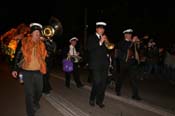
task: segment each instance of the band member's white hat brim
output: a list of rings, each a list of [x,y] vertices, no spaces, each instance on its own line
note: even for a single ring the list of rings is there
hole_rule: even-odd
[[[70,43],[73,39],[74,40],[78,41],[78,38],[76,37],[74,37],[70,39],[69,41]]]
[[[133,29],[126,29],[128,30],[124,30],[123,33],[132,33],[133,31]]]
[[[97,21],[96,26],[105,26],[108,25],[104,22],[98,22]]]
[[[42,25],[38,23],[32,23],[29,25],[30,27],[37,26],[41,28],[42,28]]]

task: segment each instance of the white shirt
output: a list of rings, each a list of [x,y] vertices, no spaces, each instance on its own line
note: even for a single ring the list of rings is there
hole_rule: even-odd
[[[125,39],[128,43],[130,40],[126,38]]]
[[[76,49],[73,45],[70,45],[69,48],[69,55],[72,56],[78,56]],[[78,57],[77,59],[76,57],[74,62],[78,62]]]
[[[100,40],[100,38],[101,34],[100,36],[97,32],[96,34],[97,36]],[[99,40],[99,45],[102,46],[102,44]]]
[[[70,45],[69,48],[69,55],[75,55],[76,57],[77,53],[76,48],[72,45]]]

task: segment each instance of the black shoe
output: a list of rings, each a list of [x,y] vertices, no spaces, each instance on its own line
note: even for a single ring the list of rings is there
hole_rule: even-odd
[[[85,85],[82,84],[77,85],[78,88],[81,88]]]
[[[87,82],[89,83],[93,82],[92,81],[89,76]]]
[[[95,102],[91,100],[92,101],[89,101],[90,106],[95,106]]]
[[[48,92],[43,92],[43,94],[41,95],[48,96],[50,95],[50,91],[46,91]]]
[[[38,104],[36,105],[34,105],[33,110],[34,108],[34,112],[35,112],[40,109],[40,105]]]
[[[120,92],[116,92],[117,97],[118,96],[121,96],[121,93]]]
[[[102,103],[95,103],[101,108],[102,108],[106,106]]]
[[[88,84],[89,83],[93,82],[91,80],[87,80]]]
[[[141,100],[143,100],[138,96],[132,96],[132,99],[140,101]]]
[[[50,91],[44,91],[43,94],[48,95],[46,94],[50,94]]]
[[[119,96],[121,96],[121,92],[116,91],[116,95]]]
[[[70,88],[70,85],[66,85],[67,88]]]

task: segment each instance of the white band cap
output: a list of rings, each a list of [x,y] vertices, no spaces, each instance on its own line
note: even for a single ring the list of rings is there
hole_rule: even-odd
[[[78,41],[78,38],[76,37],[72,37],[69,41],[70,43],[73,39],[74,40]]]
[[[30,27],[37,26],[41,28],[42,28],[42,25],[38,23],[32,23],[29,25]]]
[[[123,33],[132,33],[133,31],[133,29],[126,29],[128,30],[124,30]]]
[[[108,25],[104,22],[96,22],[96,26],[105,26]]]

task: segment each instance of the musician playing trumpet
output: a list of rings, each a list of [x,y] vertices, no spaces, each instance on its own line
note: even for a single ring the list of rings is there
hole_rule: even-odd
[[[126,60],[127,63],[129,59],[135,59],[135,62],[136,60],[139,65],[140,61],[139,51],[140,45],[140,41],[138,37],[139,36],[134,35],[136,36],[133,36],[132,41],[130,42],[132,42],[129,48],[128,48]]]
[[[119,74],[117,77],[116,82],[116,86],[115,90],[117,95],[120,96],[121,96],[121,91],[123,84],[123,83],[125,79],[129,79],[131,83],[132,91],[132,99],[137,100],[141,100],[140,96],[139,96],[137,76],[138,68],[138,63],[140,62],[139,57],[138,50],[138,46],[139,44],[137,36],[136,35],[133,39],[133,31],[132,29],[128,29],[124,31],[123,30],[124,38],[124,39],[119,42],[118,45],[118,57],[120,65],[120,69]]]
[[[92,106],[98,105],[101,109],[102,108],[105,106],[103,102],[104,101],[106,86],[106,82],[108,74],[108,68],[109,64],[107,54],[108,54],[108,50],[105,45],[105,42],[107,39],[106,35],[104,35],[106,25],[108,25],[104,22],[97,22],[96,25],[96,32],[88,37],[87,45],[88,53],[88,61],[90,71],[91,69],[92,78],[93,76],[92,83],[92,88],[89,100],[89,104]]]

